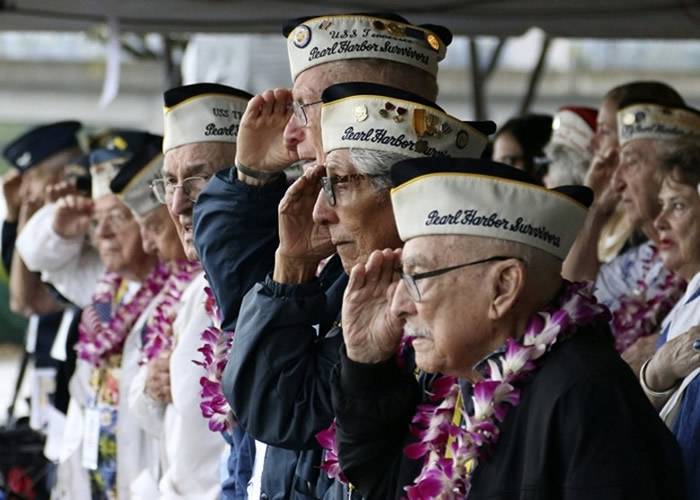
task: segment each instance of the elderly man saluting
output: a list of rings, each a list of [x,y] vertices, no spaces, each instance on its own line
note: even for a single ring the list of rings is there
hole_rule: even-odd
[[[344,296],[342,319],[345,347],[332,381],[340,465],[350,482],[368,499],[409,498],[531,499],[683,499],[679,448],[641,393],[634,376],[615,352],[606,322],[610,313],[595,300],[588,285],[566,282],[560,276],[561,264],[584,221],[592,196],[585,187],[541,188],[524,173],[498,163],[472,159],[416,159],[400,162],[392,167],[392,203],[399,236],[405,243],[403,250],[374,251],[367,263],[355,265]],[[422,391],[407,363],[396,363],[395,356],[403,333],[412,342],[417,366],[426,372],[446,374],[435,379],[427,391]],[[400,260],[402,264],[401,281],[393,280]]]

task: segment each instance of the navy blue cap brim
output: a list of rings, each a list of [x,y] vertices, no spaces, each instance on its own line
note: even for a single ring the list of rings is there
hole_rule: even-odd
[[[79,147],[77,133],[83,125],[77,121],[62,121],[33,128],[27,131],[5,147],[2,154],[9,163],[21,171],[25,171],[38,164],[57,153],[66,150]]]
[[[164,105],[167,107],[172,107],[190,98],[205,94],[219,94],[228,95],[246,100],[253,99],[253,95],[243,90],[215,83],[197,83],[194,84],[171,88],[164,93]]]
[[[155,158],[162,153],[162,145],[163,137],[158,135],[148,134],[148,137],[144,140],[142,148],[134,153],[128,161],[120,168],[118,173],[112,180],[110,184],[110,190],[114,193],[119,193],[123,191],[131,181],[135,177]]]
[[[90,165],[98,165],[107,162],[109,162],[120,159],[126,159],[130,158],[133,153],[128,150],[106,149],[97,149],[90,153]]]
[[[322,93],[321,98],[324,103],[329,103],[338,100],[357,95],[374,95],[405,100],[425,105],[443,111],[442,108],[435,103],[416,94],[394,87],[381,84],[362,82],[350,82],[332,85],[326,88]]]

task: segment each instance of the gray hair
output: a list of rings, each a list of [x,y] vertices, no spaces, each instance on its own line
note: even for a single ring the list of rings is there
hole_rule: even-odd
[[[390,171],[392,166],[397,162],[410,158],[407,156],[399,153],[382,151],[362,148],[349,148],[350,159],[355,168],[361,173],[366,175],[375,176],[370,178],[371,183],[377,191],[382,192],[388,191],[391,186]]]
[[[583,185],[591,160],[591,155],[584,155],[580,152],[570,147],[560,144],[554,144],[550,143],[546,147],[544,152],[550,161],[547,173],[547,183],[549,188],[565,185]]]

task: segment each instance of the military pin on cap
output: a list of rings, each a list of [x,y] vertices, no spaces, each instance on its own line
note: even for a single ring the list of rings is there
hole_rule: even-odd
[[[306,47],[310,43],[311,37],[311,29],[303,24],[296,27],[292,34],[292,39],[295,46],[300,49]]]
[[[354,107],[353,113],[355,121],[360,122],[361,122],[365,121],[368,117],[368,111],[366,106],[364,105],[358,105]]]

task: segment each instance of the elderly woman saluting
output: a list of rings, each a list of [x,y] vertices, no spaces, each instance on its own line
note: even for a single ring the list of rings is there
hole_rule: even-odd
[[[655,222],[655,226],[660,235],[659,251],[665,266],[681,275],[689,283],[685,293],[663,322],[659,350],[642,366],[640,377],[643,389],[653,404],[661,410],[661,416],[677,437],[682,450],[688,485],[688,498],[700,498],[700,477],[696,474],[700,467],[700,376],[700,312],[700,141],[695,140],[674,151],[663,163],[665,176],[659,196],[662,209]]]

